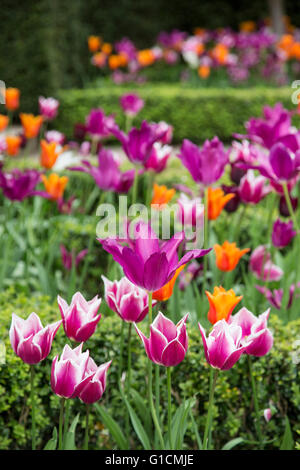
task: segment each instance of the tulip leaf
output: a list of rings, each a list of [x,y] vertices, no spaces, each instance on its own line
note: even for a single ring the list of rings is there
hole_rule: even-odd
[[[57,446],[57,431],[56,427],[54,427],[52,435],[52,438],[49,440],[44,448],[44,450],[56,450]]]
[[[75,437],[76,426],[77,426],[80,414],[78,413],[71,424],[71,425],[68,432],[66,434],[65,439],[63,445],[63,449],[66,450],[76,450]]]
[[[146,432],[149,437],[151,435],[152,423],[152,421],[151,414],[149,408],[146,404],[141,396],[135,389],[131,388],[130,392],[134,400],[135,405],[139,415],[142,420],[143,420]]]
[[[285,429],[282,441],[280,448],[280,450],[290,450],[294,449],[294,442],[291,429],[289,420],[287,416],[286,415],[286,420]]]
[[[139,418],[129,403],[124,394],[122,394],[122,396],[128,410],[133,427],[137,435],[145,450],[151,450],[151,447],[149,439],[145,430]]]
[[[118,446],[120,450],[127,450],[128,448],[127,441],[118,424],[107,412],[104,408],[105,407],[98,405],[100,404],[95,404],[95,407],[97,411],[100,415],[104,425],[105,425],[108,430]]]
[[[240,437],[236,438],[235,438],[229,441],[223,446],[221,450],[230,450],[241,443],[244,442],[244,439]]]
[[[185,433],[187,428],[189,411],[194,402],[193,398],[183,402],[177,410],[172,420],[172,428],[171,437],[172,441],[171,443],[174,450],[178,449],[182,449],[183,441]]]

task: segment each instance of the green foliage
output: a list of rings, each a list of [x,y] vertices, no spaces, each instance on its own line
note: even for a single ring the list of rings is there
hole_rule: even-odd
[[[33,311],[40,315],[43,324],[57,320],[59,316],[59,307],[45,296],[30,297],[17,293],[12,287],[0,294],[1,321],[0,336],[6,346],[6,361],[0,370],[0,449],[19,449],[30,448],[30,432],[31,420],[29,376],[29,367],[16,357],[11,348],[8,335],[12,311],[25,318]],[[294,321],[285,326],[275,315],[271,319],[271,327],[274,333],[274,347],[267,356],[253,361],[253,368],[256,380],[261,411],[272,401],[278,411],[267,425],[262,418],[263,433],[270,442],[266,448],[279,448],[286,428],[287,415],[296,441],[300,412],[300,392],[297,386],[298,378],[297,366],[292,361],[292,343],[300,334],[300,320]],[[90,448],[112,448],[116,446],[116,442],[105,426],[109,415],[115,422],[115,438],[120,440],[120,431],[125,429],[125,405],[121,398],[118,387],[118,364],[121,321],[117,315],[106,312],[102,318],[94,335],[86,345],[96,363],[102,363],[112,359],[112,364],[109,370],[105,395],[96,407],[91,408],[90,420],[91,426]],[[240,360],[231,370],[220,374],[217,383],[214,407],[214,418],[213,440],[215,448],[221,448],[231,440],[239,437],[239,449],[248,449],[255,448],[255,433],[253,404],[246,358]],[[203,432],[208,402],[209,378],[209,367],[204,358],[202,343],[198,329],[189,324],[189,351],[185,361],[175,368],[172,375],[172,396],[173,418],[184,400],[194,398],[195,403],[191,412],[201,437]],[[52,393],[50,386],[50,376],[51,362],[55,355],[60,353],[67,340],[61,326],[54,340],[52,350],[48,358],[36,367],[37,411],[36,418],[37,424],[38,448],[44,448],[51,438],[54,427],[58,428],[59,408],[59,398]],[[134,391],[130,400],[136,431],[140,433],[139,420],[143,420],[141,399],[147,405],[145,375],[147,363],[144,349],[136,334],[132,337],[132,386]],[[84,435],[85,406],[75,399],[72,403],[70,423],[79,412],[80,416],[76,432],[76,448],[82,448]],[[186,433],[182,448],[195,448],[197,444],[193,420],[188,419]],[[167,405],[165,368],[161,368],[161,417]],[[137,449],[141,447],[139,439],[132,428],[130,435],[130,446]],[[123,364],[126,364],[126,344],[125,342]],[[49,446],[55,441],[55,434]],[[99,410],[103,406],[103,413]],[[166,433],[166,419],[164,421]]]
[[[145,101],[145,107],[134,121],[134,125],[139,125],[142,120],[155,121],[165,120],[174,126],[174,141],[178,143],[185,138],[189,139],[198,144],[217,135],[221,139],[227,142],[231,140],[233,133],[245,133],[244,123],[252,116],[260,116],[264,105],[273,105],[280,100],[287,109],[293,109],[294,106],[291,101],[291,88],[261,88],[239,89],[230,88],[222,89],[207,88],[203,89],[187,88],[181,85],[175,84],[170,85],[162,84],[143,85],[139,88],[126,86],[113,86],[104,81],[100,87],[81,90],[74,90],[62,91],[59,96],[61,103],[60,113],[55,126],[72,138],[75,123],[84,121],[91,108],[102,107],[107,114],[114,113],[118,124],[124,128],[124,117],[119,106],[119,99],[124,93],[134,89]]]

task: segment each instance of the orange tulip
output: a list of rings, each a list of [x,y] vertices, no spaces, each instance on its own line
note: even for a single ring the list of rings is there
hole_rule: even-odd
[[[100,37],[92,35],[88,37],[88,47],[91,53],[92,52],[96,52],[100,49],[101,43],[102,42]]]
[[[234,270],[238,263],[241,257],[251,249],[247,248],[240,250],[236,245],[236,243],[232,243],[225,241],[222,246],[218,244],[214,244],[214,248],[216,256],[216,264],[218,268],[222,271],[230,271]]]
[[[47,141],[43,139],[40,143],[41,147],[41,165],[45,168],[49,169],[52,168],[61,152],[62,151],[57,151],[57,144],[56,142],[52,142],[48,143]]]
[[[109,55],[111,54],[112,50],[112,45],[109,43],[103,43],[103,44],[101,49],[104,54]]]
[[[213,294],[207,291],[205,291],[207,297],[209,302],[210,308],[208,314],[208,319],[210,323],[214,324],[218,321],[224,319],[227,321],[236,305],[240,302],[243,296],[236,296],[232,288],[227,291],[221,286],[217,287],[217,285],[214,289]]]
[[[6,153],[11,156],[15,156],[19,153],[21,144],[22,142],[22,138],[19,136],[7,136],[6,139],[6,144],[7,148],[6,149]]]
[[[154,182],[153,190],[154,194],[151,203],[151,205],[158,205],[159,209],[166,204],[172,199],[175,194],[175,189],[169,189],[164,185],[159,186],[155,183]]]
[[[93,65],[100,67],[102,67],[105,65],[107,58],[106,54],[102,53],[104,52],[99,52],[95,54],[94,54],[91,60]]]
[[[210,66],[206,65],[200,65],[198,69],[198,74],[201,78],[206,79],[210,74]]]
[[[7,88],[5,94],[5,105],[8,110],[12,111],[16,110],[19,106],[20,92],[20,90],[16,88]]]
[[[139,64],[143,67],[145,67],[151,65],[155,62],[155,56],[152,50],[150,49],[146,49],[144,50],[140,50],[137,55],[137,57]]]
[[[42,180],[44,184],[45,188],[47,192],[51,197],[51,199],[56,200],[62,198],[66,185],[68,181],[68,177],[64,176],[60,177],[55,173],[51,173],[48,179],[45,175],[41,175]]]
[[[251,32],[255,30],[256,26],[256,25],[254,21],[243,21],[245,22],[241,22],[239,26],[240,30],[240,31],[245,32]]]
[[[37,116],[32,115],[34,114],[20,113],[20,118],[21,122],[24,132],[26,139],[35,138],[38,134],[43,121],[43,117],[39,115]]]
[[[172,279],[166,284],[161,288],[154,292],[153,293],[153,299],[157,300],[158,301],[165,301],[169,299],[171,297],[176,280],[181,271],[184,269],[185,265],[181,265],[176,271]]]
[[[126,55],[124,54],[113,54],[108,57],[108,64],[110,69],[114,70],[120,67],[123,67],[127,65],[128,60]]]
[[[225,206],[231,199],[235,197],[236,196],[232,193],[225,195],[224,191],[220,188],[208,188],[208,219],[211,220],[216,220]]]
[[[226,61],[229,51],[227,46],[221,43],[219,43],[213,48],[211,53],[214,59],[222,65],[226,63]]]
[[[5,115],[0,114],[0,131],[1,131],[5,130],[8,125],[9,121],[9,117]]]

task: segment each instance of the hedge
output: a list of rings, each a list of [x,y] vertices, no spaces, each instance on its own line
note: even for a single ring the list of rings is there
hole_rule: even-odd
[[[12,287],[0,294],[1,321],[0,330],[0,338],[6,346],[6,361],[0,365],[0,449],[17,449],[30,448],[30,431],[31,421],[30,406],[29,367],[16,357],[11,348],[8,335],[12,312],[25,318],[33,311],[40,315],[43,323],[56,321],[60,316],[57,304],[52,302],[45,296],[29,297],[23,294],[18,294]],[[270,399],[278,411],[267,425],[262,422],[266,434],[271,442],[267,448],[278,448],[284,429],[285,416],[288,414],[296,441],[300,415],[300,392],[297,366],[292,360],[292,354],[295,354],[293,343],[300,335],[300,319],[285,326],[275,316],[271,316],[271,325],[275,339],[273,348],[267,356],[253,361],[253,368],[257,380],[260,405],[262,410],[269,406]],[[216,390],[214,430],[213,434],[216,448],[221,448],[229,439],[239,436],[251,441],[255,440],[254,411],[246,357],[243,357],[230,371],[220,374]],[[174,412],[184,397],[190,397],[196,394],[196,401],[193,412],[198,428],[203,430],[208,401],[209,379],[209,368],[204,358],[203,348],[198,329],[189,324],[189,352],[183,363],[177,367],[173,374],[173,404]],[[94,336],[85,344],[97,364],[113,358],[109,372],[106,392],[101,403],[119,423],[122,428],[124,424],[124,407],[120,400],[117,383],[119,344],[121,321],[115,314],[108,313],[101,307],[103,315]],[[66,339],[62,326],[53,341],[53,347],[49,357],[36,367],[37,377],[36,382],[38,397],[37,415],[38,447],[42,448],[51,436],[53,427],[58,425],[59,399],[51,392],[50,385],[51,361],[56,354],[60,354]],[[146,399],[145,371],[146,367],[146,354],[136,334],[132,337],[132,386]],[[103,426],[96,411],[91,409],[91,448],[114,448],[115,444],[108,432]],[[82,446],[84,427],[84,407],[77,399],[72,406],[73,415],[82,412],[78,427],[77,446]],[[192,427],[188,427],[185,442],[189,449],[194,447],[195,440]],[[162,383],[161,392],[161,411],[166,409],[165,387]],[[132,430],[132,448],[141,448],[138,440]],[[243,443],[239,447],[244,449],[255,448],[255,444]],[[165,380],[165,371],[161,367],[161,378]],[[127,363],[125,344],[123,364]]]
[[[54,124],[56,128],[67,134],[68,137],[72,137],[75,123],[84,121],[91,108],[100,107],[107,113],[115,113],[118,124],[124,127],[124,119],[119,104],[119,99],[122,94],[129,91],[136,91],[145,101],[145,106],[133,123],[138,126],[143,118],[152,121],[164,120],[174,126],[174,142],[179,143],[186,137],[196,143],[201,143],[207,138],[211,138],[216,135],[225,142],[231,141],[233,133],[245,133],[244,122],[252,116],[260,116],[264,105],[272,105],[280,101],[289,109],[295,108],[291,101],[292,88],[261,88],[239,89],[230,88],[222,89],[209,88],[201,89],[189,88],[179,85],[154,84],[137,87],[121,86],[111,86],[106,84],[97,88],[81,90],[77,89],[60,91],[59,98],[61,102],[60,113]],[[299,118],[294,121],[299,123]]]

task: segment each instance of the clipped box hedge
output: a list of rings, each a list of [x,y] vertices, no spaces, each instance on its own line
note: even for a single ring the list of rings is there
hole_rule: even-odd
[[[180,143],[185,137],[197,143],[201,143],[207,138],[211,138],[216,135],[225,142],[230,141],[233,133],[245,133],[244,123],[252,116],[260,116],[264,105],[272,105],[280,101],[289,109],[294,109],[295,105],[290,101],[293,89],[288,87],[276,88],[211,88],[188,88],[178,84],[148,84],[140,86],[119,86],[108,84],[103,80],[101,87],[90,89],[76,89],[60,91],[58,96],[61,102],[60,113],[53,125],[72,139],[75,123],[84,121],[91,108],[100,107],[107,113],[115,113],[118,124],[124,127],[124,117],[119,106],[119,99],[125,92],[136,91],[145,101],[145,107],[135,119],[134,124],[139,125],[142,119],[153,121],[165,120],[174,126],[174,142]],[[294,123],[300,123],[297,116]]]

